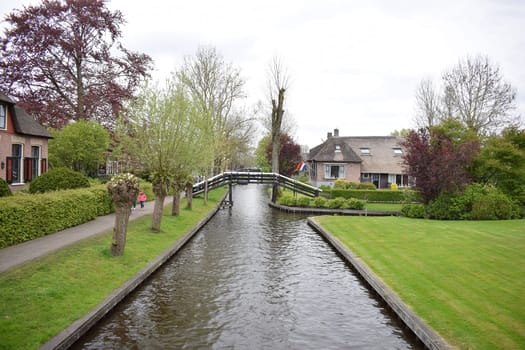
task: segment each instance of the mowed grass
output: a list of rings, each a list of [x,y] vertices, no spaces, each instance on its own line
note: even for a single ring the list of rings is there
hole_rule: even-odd
[[[370,203],[366,202],[365,207],[368,211],[395,211],[399,212],[404,204],[396,203]]]
[[[315,218],[323,226],[366,262],[373,271],[381,278],[423,319],[454,346],[461,349],[525,349],[525,220],[499,221],[442,221],[420,220],[397,217],[347,217],[325,216]]]
[[[136,219],[129,224],[124,255],[120,257],[113,257],[110,252],[111,231],[104,235],[83,241],[38,260],[0,274],[0,349],[37,349],[48,340],[91,310],[154,258],[158,256],[192,228],[214,208],[225,193],[225,188],[210,192],[208,204],[200,198],[193,199],[193,210],[182,209],[180,217],[171,217],[171,205],[165,208],[161,226],[161,233],[150,233],[151,215]],[[181,204],[181,208],[186,207],[185,199]]]

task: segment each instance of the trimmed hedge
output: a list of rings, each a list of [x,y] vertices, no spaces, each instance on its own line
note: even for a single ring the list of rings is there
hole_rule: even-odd
[[[336,198],[340,197],[345,198],[355,198],[366,201],[371,202],[393,202],[400,203],[405,201],[407,195],[413,195],[415,191],[409,190],[396,191],[388,190],[360,190],[356,189],[354,190],[330,189],[330,198]]]
[[[114,209],[104,185],[86,189],[67,190],[47,193],[21,196],[15,196],[7,198],[0,198],[0,235],[0,248],[24,242],[93,220],[96,216],[110,214]]]
[[[67,168],[62,167],[60,168],[54,168],[30,182],[29,192],[33,194],[36,193],[42,193],[59,190],[81,188],[86,188],[90,187],[89,180],[80,173]]]

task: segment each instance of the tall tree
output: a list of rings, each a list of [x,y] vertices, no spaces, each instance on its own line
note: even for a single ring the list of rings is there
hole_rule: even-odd
[[[457,65],[442,75],[443,88],[442,92],[436,92],[430,80],[424,80],[420,83],[416,95],[416,104],[418,111],[416,122],[416,126],[430,128],[447,119],[458,119],[466,127],[480,136],[484,137],[498,132],[503,129],[520,123],[519,116],[514,114],[516,94],[515,89],[508,83],[504,81],[499,67],[493,63],[485,56],[478,56],[474,57],[468,57],[459,61]]]
[[[469,173],[469,169],[479,149],[477,141],[454,142],[443,130],[422,128],[417,131],[411,131],[402,144],[405,149],[403,157],[408,175],[416,179],[416,187],[421,194],[424,203],[428,203],[443,193],[452,193],[461,189],[465,186],[470,183],[471,179]]]
[[[195,55],[186,57],[183,66],[176,75],[193,101],[200,109],[200,113],[208,117],[209,121],[211,144],[214,154],[214,172],[223,171],[232,152],[238,149],[239,144],[247,144],[251,139],[253,124],[251,118],[246,117],[246,113],[240,108],[239,103],[245,96],[244,90],[244,81],[241,76],[240,70],[224,60],[214,47],[200,47]]]
[[[284,102],[286,90],[288,89],[289,80],[289,76],[282,63],[277,57],[274,57],[269,70],[269,77],[268,81],[269,89],[269,94],[272,108],[271,113],[271,126],[272,160],[272,172],[279,173],[279,162],[281,133],[281,129],[284,112]]]
[[[151,175],[155,200],[151,230],[159,233],[164,202],[169,186],[179,185],[180,178],[186,178],[187,170],[197,166],[195,162],[202,159],[206,159],[206,148],[198,148],[200,133],[198,113],[193,113],[191,102],[174,80],[166,81],[166,87],[152,86],[146,86],[141,93],[126,110],[118,125],[118,139],[121,150],[121,159],[128,157],[129,163],[149,172]],[[199,157],[194,155],[199,149]]]
[[[300,145],[296,144],[290,136],[286,134],[282,134],[280,138],[279,157],[278,155],[279,163],[280,174],[287,176],[291,176],[294,172],[297,166],[301,159]],[[274,148],[272,143],[267,145],[266,152],[268,161],[272,160],[274,159],[273,152]]]
[[[153,63],[149,56],[125,49],[118,40],[121,36],[120,26],[125,22],[121,11],[110,12],[106,6],[107,0],[44,0],[40,5],[25,7],[21,10],[16,10],[5,17],[8,27],[0,43],[0,89],[17,98],[20,104],[42,123],[57,128],[64,126],[70,120],[94,120],[106,126],[112,126],[124,100],[132,96],[135,89],[142,80],[147,77]]]
[[[51,166],[64,166],[87,175],[96,175],[98,167],[104,160],[105,153],[107,152],[110,140],[108,131],[104,127],[97,123],[92,121],[79,121],[68,125],[61,130],[52,130],[54,138],[49,141],[49,158]]]

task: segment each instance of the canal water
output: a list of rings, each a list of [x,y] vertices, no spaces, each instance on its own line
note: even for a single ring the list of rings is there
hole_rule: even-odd
[[[268,207],[266,187],[259,185],[235,186],[233,196],[234,208],[222,210],[171,260],[125,300],[75,345],[73,349],[418,349],[423,348],[369,291],[348,266],[321,237],[308,226],[304,216],[276,211]]]

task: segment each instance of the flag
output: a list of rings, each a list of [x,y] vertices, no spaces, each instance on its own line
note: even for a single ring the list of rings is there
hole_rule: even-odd
[[[304,171],[306,168],[306,163],[305,163],[301,161],[302,162],[299,162],[295,170],[295,172],[297,172]]]

